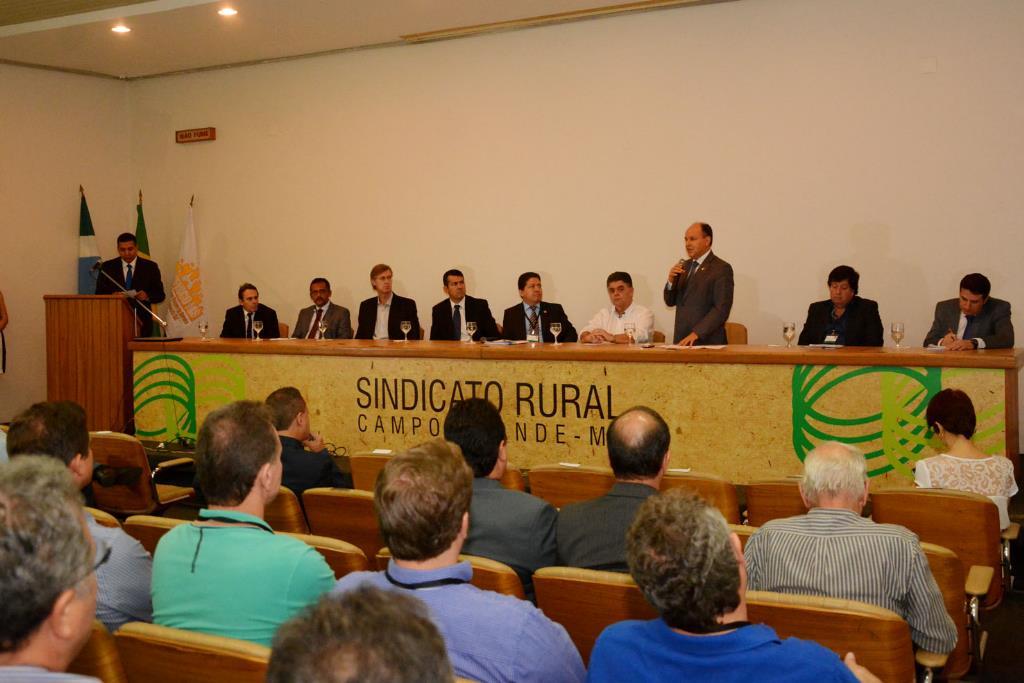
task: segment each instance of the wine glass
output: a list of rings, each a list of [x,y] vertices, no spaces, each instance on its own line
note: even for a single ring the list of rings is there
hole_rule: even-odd
[[[400,328],[403,333],[405,337],[403,341],[408,342],[408,334],[412,329],[411,321],[403,320],[400,324]]]
[[[551,333],[555,339],[554,344],[559,346],[558,338],[562,330],[562,324],[559,322],[551,322],[549,329]]]
[[[253,320],[252,326],[254,337],[257,341],[261,340],[260,335],[264,327],[263,321],[259,320]]]
[[[636,324],[632,322],[628,322],[623,325],[624,332],[628,338],[628,343],[633,345],[636,341]]]
[[[792,343],[796,335],[795,330],[795,322],[785,322],[783,326],[783,337],[786,342],[786,347],[788,348],[792,347]]]
[[[477,323],[474,321],[466,321],[466,330],[469,338],[468,341],[472,342],[475,334],[477,330]]]
[[[905,328],[903,322],[891,322],[891,334],[892,338],[896,344],[896,348],[898,349],[902,348],[901,343],[904,337]]]
[[[202,340],[205,341],[207,340],[207,335],[209,326],[208,322],[205,318],[198,321],[198,328],[201,334]]]
[[[318,328],[320,339],[326,339],[325,335],[327,330],[327,322],[322,317],[318,324]]]

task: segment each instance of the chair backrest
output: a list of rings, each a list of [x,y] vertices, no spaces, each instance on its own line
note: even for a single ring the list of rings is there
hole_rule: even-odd
[[[965,571],[957,555],[945,547],[929,543],[920,543],[928,562],[933,576],[942,594],[944,603],[957,631],[957,642],[953,651],[949,653],[947,663],[942,672],[941,678],[949,680],[961,679],[971,668],[971,643],[967,628],[968,624],[965,589]]]
[[[209,681],[229,681],[233,683],[262,683],[265,679],[270,649],[255,643],[139,622],[132,622],[121,627],[114,636],[129,683],[205,683]]]
[[[666,340],[666,336],[664,332],[657,330],[652,330],[651,337],[651,342],[655,344],[664,344]]]
[[[729,525],[730,531],[736,533],[741,543],[741,549],[745,550],[746,544],[752,534],[757,531],[758,527],[740,524],[734,524],[730,523]]]
[[[478,588],[508,595],[521,599],[525,599],[525,592],[520,578],[510,566],[491,559],[469,554],[459,554],[459,561],[469,561],[473,568],[473,576],[470,583]],[[389,549],[384,547],[377,552],[375,559],[378,570],[385,570],[392,556]]]
[[[757,481],[746,484],[745,488],[746,498],[747,524],[758,527],[770,520],[806,514],[807,510],[800,495],[799,486],[799,481],[795,479],[778,479]]]
[[[303,495],[303,501],[310,527],[313,534],[344,540],[360,548],[369,559],[375,557],[379,549],[384,546],[373,505],[373,494],[367,491],[329,488],[312,488],[305,491]]]
[[[854,652],[858,662],[883,681],[896,681],[909,682],[915,680],[915,662],[908,624],[896,613],[867,603],[815,596],[795,595],[756,591],[747,591],[748,618],[751,622],[769,624],[781,638],[792,637],[815,641],[832,650],[842,657],[848,652]]]
[[[662,491],[674,488],[687,488],[693,490],[706,501],[720,510],[728,523],[733,524],[740,524],[740,518],[737,494],[735,486],[724,478],[715,475],[694,473],[667,473],[663,478],[661,484]]]
[[[310,532],[305,515],[298,499],[292,490],[285,486],[281,486],[278,494],[271,503],[266,506],[264,513],[264,518],[274,531],[305,534]]]
[[[170,530],[179,524],[188,523],[187,520],[147,515],[133,515],[126,519],[123,526],[125,532],[140,542],[143,547],[152,555],[155,551],[160,538]]]
[[[315,535],[283,532],[284,534],[302,541],[315,548],[324,558],[338,579],[352,572],[369,570],[369,563],[366,556],[362,550],[353,544],[338,539]]]
[[[724,326],[726,334],[727,344],[739,344],[744,345],[748,343],[748,334],[747,327],[741,323],[733,322],[726,322]]]
[[[1001,563],[1001,542],[998,509],[989,498],[976,493],[938,489],[901,488],[872,492],[872,516],[875,522],[899,524],[916,533],[921,541],[942,546],[954,552],[961,561],[966,575],[972,565],[994,567],[994,576],[984,603],[987,608],[997,606],[1002,599],[1003,587],[1000,579]]]
[[[121,525],[117,518],[105,511],[91,507],[86,507],[85,510],[92,515],[98,524],[105,527],[115,528],[119,528]]]
[[[159,506],[157,495],[151,476],[151,470],[144,448],[139,440],[130,435],[113,432],[92,432],[90,436],[90,444],[96,464],[118,469],[139,468],[139,475],[128,484],[117,484],[110,486],[105,486],[95,483],[92,488],[98,508],[120,515],[141,514],[152,514]]]
[[[635,582],[628,574],[566,567],[546,567],[535,571],[533,579],[538,605],[545,615],[563,626],[578,649],[586,664],[597,638],[608,625],[628,619],[653,619],[659,615],[646,601]]]
[[[607,493],[614,485],[615,479],[611,469],[607,467],[585,466],[569,466],[557,465],[540,465],[529,470],[528,477],[530,490],[532,494],[547,501],[558,509],[568,504],[600,497]]]
[[[525,492],[526,488],[526,484],[525,479],[522,473],[518,468],[508,467],[500,480],[503,487],[507,489]]]
[[[290,327],[287,323],[279,322],[278,327],[279,337],[285,339],[289,338]]]
[[[114,637],[107,630],[99,620],[94,620],[90,637],[68,668],[69,673],[98,678],[105,683],[127,683],[128,679],[123,667]]]
[[[353,488],[366,491],[374,491],[376,480],[379,473],[393,456],[389,455],[360,453],[351,455],[349,459],[353,484]]]

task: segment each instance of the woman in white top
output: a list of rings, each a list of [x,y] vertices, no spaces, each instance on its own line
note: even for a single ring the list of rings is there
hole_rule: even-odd
[[[1000,528],[1006,528],[1009,524],[1007,508],[1009,499],[1019,491],[1014,478],[1013,466],[1009,459],[1000,455],[987,455],[970,440],[976,428],[976,416],[973,404],[967,394],[957,389],[944,389],[934,396],[926,410],[926,424],[942,441],[946,449],[945,453],[918,461],[915,468],[915,482],[919,487],[963,490],[984,495],[993,500],[999,510]]]

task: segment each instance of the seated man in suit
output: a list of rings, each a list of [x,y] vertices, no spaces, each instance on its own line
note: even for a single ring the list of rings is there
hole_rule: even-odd
[[[565,506],[560,510],[557,528],[557,550],[560,565],[620,572],[627,572],[625,536],[636,512],[645,499],[656,494],[669,462],[670,431],[663,418],[651,408],[639,406],[628,410],[612,421],[607,436],[609,459],[616,481],[609,493],[599,498]]]
[[[338,580],[334,593],[345,593],[366,585],[402,592],[423,600],[445,641],[456,676],[492,683],[582,683],[586,675],[580,655],[563,627],[553,622],[531,603],[508,595],[482,590],[471,584],[473,569],[469,561],[458,561],[470,527],[469,513],[472,494],[472,473],[455,445],[438,439],[418,446],[390,459],[376,481],[374,499],[381,535],[393,556],[384,572],[353,572]]]
[[[883,345],[883,327],[880,319],[877,302],[860,298],[857,294],[859,287],[859,273],[850,266],[841,265],[834,268],[829,274],[827,282],[831,299],[811,304],[799,340],[799,345],[820,344],[831,344],[853,346],[874,346],[879,347]]]
[[[752,535],[744,548],[751,589],[865,601],[895,612],[908,622],[913,643],[930,652],[949,653],[956,644],[957,633],[916,535],[902,526],[876,523],[860,516],[869,494],[865,458],[855,447],[835,442],[825,442],[806,455],[800,491],[808,510],[808,514],[766,522]]]
[[[265,402],[281,443],[282,451],[281,457],[283,470],[281,484],[289,488],[301,500],[305,489],[319,487],[352,488],[351,477],[341,472],[331,456],[325,449],[323,437],[311,432],[310,415],[306,401],[296,387],[283,387],[271,393]]]
[[[987,277],[979,273],[971,273],[961,279],[959,298],[942,301],[936,304],[934,319],[930,330],[924,341],[924,346],[939,344],[950,350],[961,350],[1010,348],[1014,347],[1014,332],[1011,319],[1011,307],[1008,302],[990,297],[991,284]]]
[[[265,507],[278,495],[282,474],[281,445],[265,406],[253,401],[239,401],[209,413],[199,431],[196,447],[196,468],[208,506],[199,510],[196,522],[176,526],[162,537],[154,555],[152,585],[154,622],[161,625],[250,641],[269,647],[278,627],[329,590],[334,584],[334,574],[321,555],[311,546],[295,538],[274,532],[264,519]]]
[[[357,681],[399,683],[452,683],[453,671],[446,652],[445,643],[437,628],[431,621],[425,604],[414,597],[370,587],[364,587],[341,596],[324,596],[317,604],[285,624],[277,632],[267,671],[266,683],[336,683]]]
[[[370,275],[371,285],[378,295],[361,302],[358,315],[358,326],[355,339],[382,339],[401,340],[406,339],[420,340],[420,325],[415,301],[398,295],[392,292],[393,278],[392,268],[385,264],[377,264],[371,270]],[[400,327],[403,321],[409,322],[411,327],[407,338]]]
[[[464,552],[489,558],[510,565],[521,578],[528,599],[533,599],[532,573],[537,569],[557,564],[556,539],[557,512],[549,503],[529,494],[504,488],[500,481],[507,468],[507,443],[505,426],[496,407],[483,398],[471,398],[453,403],[444,422],[444,438],[459,445],[464,458],[473,470],[473,496],[470,511],[469,535],[463,548]]]
[[[740,542],[719,511],[692,492],[675,489],[645,500],[628,532],[629,571],[648,602],[658,611],[660,618],[646,621],[630,620],[608,626],[598,637],[590,659],[588,681],[595,683],[639,683],[679,681],[752,681],[801,683],[881,681],[857,663],[853,654],[847,654],[845,665],[836,654],[818,644],[793,638],[781,639],[769,625],[748,623],[746,598],[747,578]]]
[[[654,317],[649,308],[633,302],[634,292],[632,279],[629,273],[618,271],[610,274],[607,279],[607,289],[611,306],[601,309],[581,331],[580,341],[586,343],[613,343],[648,342],[654,327]],[[626,332],[626,327],[630,323],[633,327],[632,340]]]
[[[479,299],[466,295],[466,287],[463,273],[455,268],[445,272],[443,276],[444,290],[449,297],[433,306],[430,339],[435,340],[479,341],[482,337],[495,338],[501,336],[486,299]],[[468,322],[476,323],[476,330],[471,336],[466,328]]]
[[[518,277],[518,290],[523,303],[507,308],[504,312],[503,325],[504,337],[511,340],[522,340],[554,342],[556,338],[550,330],[551,323],[560,323],[562,327],[558,338],[559,342],[575,342],[579,339],[576,329],[568,319],[561,305],[544,301],[540,275],[534,272],[525,272]]]
[[[152,305],[163,302],[166,298],[159,267],[155,262],[145,257],[140,259],[135,235],[126,232],[117,237],[118,258],[107,260],[102,265],[102,273],[98,276],[95,293],[99,295],[114,294],[120,292],[110,279],[126,289],[135,291],[133,304],[137,312],[140,325],[139,336],[147,337],[153,334],[153,321],[150,312]]]
[[[66,468],[49,458],[22,458],[0,465],[0,680],[12,683],[42,682],[99,683],[95,678],[64,673],[90,637],[97,595],[96,566],[103,563],[107,550],[96,548],[84,530],[81,496]]]
[[[351,339],[353,335],[350,318],[350,313],[347,308],[338,305],[331,302],[331,287],[327,278],[317,277],[310,283],[309,292],[313,305],[300,310],[293,334],[293,338],[300,339]],[[325,323],[326,329],[322,336],[319,329],[321,322]]]
[[[110,550],[109,561],[96,569],[97,593],[95,615],[111,633],[130,621],[152,621],[150,590],[152,563],[150,555],[139,542],[118,527],[114,528],[100,525],[87,511],[85,515],[86,529],[98,548]],[[94,459],[91,449],[85,411],[73,401],[38,402],[15,417],[11,424],[8,444],[11,457],[41,456],[58,461],[67,468],[77,488],[84,491],[93,480]]]
[[[239,305],[226,310],[220,338],[238,338],[253,339],[257,338],[253,325],[254,321],[261,321],[263,325],[257,336],[261,339],[269,339],[278,338],[280,331],[276,311],[260,303],[258,289],[252,283],[245,283],[239,287],[238,293]]]

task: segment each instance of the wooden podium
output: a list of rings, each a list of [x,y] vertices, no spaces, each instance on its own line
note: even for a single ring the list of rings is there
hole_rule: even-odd
[[[127,345],[135,335],[135,322],[133,314],[123,295],[45,295],[47,358],[47,400],[74,400],[86,410],[88,430],[130,431],[133,408],[132,357]]]

